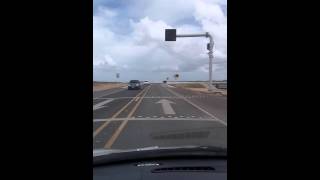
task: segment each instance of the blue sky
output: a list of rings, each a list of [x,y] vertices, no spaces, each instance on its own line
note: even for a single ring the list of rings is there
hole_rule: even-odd
[[[215,43],[213,73],[213,78],[218,80],[227,79],[227,29],[226,0],[176,0],[174,1],[166,0],[94,0],[93,28],[94,50],[93,56],[94,72],[93,76],[95,81],[127,81],[131,79],[137,79],[155,81],[161,81],[167,77],[171,78],[176,73],[180,74],[180,80],[208,80],[208,57],[206,48],[207,38],[181,38],[174,42],[164,42],[164,28],[176,28],[178,33],[195,33],[210,32],[214,37]],[[120,78],[116,79],[116,73],[120,73]]]

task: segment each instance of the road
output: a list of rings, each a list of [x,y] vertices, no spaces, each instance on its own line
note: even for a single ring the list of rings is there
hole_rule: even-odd
[[[129,90],[121,88],[117,89],[102,91],[93,93],[93,125],[94,149],[104,148],[121,149],[129,149],[153,146],[170,146],[193,145],[208,145],[226,147],[227,141],[226,135],[227,133],[227,98],[219,96],[198,93],[182,89],[170,87],[165,84],[152,84],[141,90]]]

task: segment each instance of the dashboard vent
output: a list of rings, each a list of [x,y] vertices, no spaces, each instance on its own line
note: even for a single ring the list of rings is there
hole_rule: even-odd
[[[159,173],[176,172],[213,172],[216,170],[212,167],[206,166],[197,166],[195,167],[172,167],[158,168],[151,171],[153,173]]]

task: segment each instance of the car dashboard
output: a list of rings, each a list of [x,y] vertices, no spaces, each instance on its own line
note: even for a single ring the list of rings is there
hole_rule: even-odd
[[[138,161],[125,162],[113,164],[95,166],[93,169],[93,180],[106,180],[110,179],[115,180],[125,179],[136,180],[183,180],[195,179],[202,180],[227,180],[227,159],[203,158],[190,159],[182,158],[178,159],[165,159]]]

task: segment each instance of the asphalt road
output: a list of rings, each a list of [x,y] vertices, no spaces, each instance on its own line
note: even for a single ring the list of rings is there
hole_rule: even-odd
[[[121,149],[129,149],[153,146],[171,146],[194,145],[208,145],[226,147],[227,141],[227,98],[218,96],[199,93],[177,88],[169,87],[165,84],[152,84],[141,90],[129,90],[121,88],[96,92],[93,93],[93,125],[94,149],[104,148]]]

